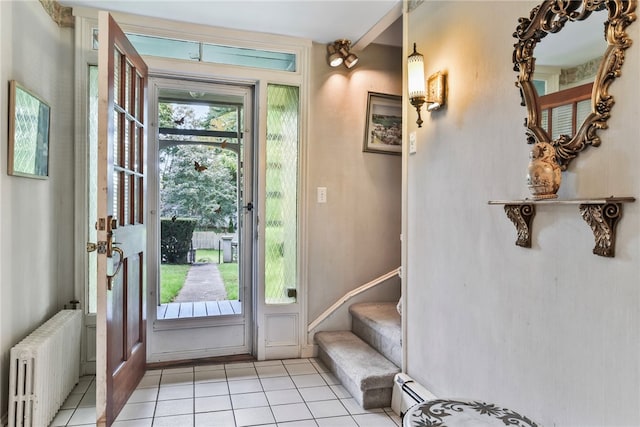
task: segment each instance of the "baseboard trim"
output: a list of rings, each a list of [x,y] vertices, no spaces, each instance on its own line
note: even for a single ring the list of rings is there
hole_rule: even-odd
[[[165,361],[149,362],[145,365],[148,370],[164,369],[169,368],[184,367],[214,364],[222,364],[238,362],[246,362],[250,361],[252,362],[256,360],[254,356],[247,354],[241,354],[237,355],[222,356],[202,358],[184,359]]]

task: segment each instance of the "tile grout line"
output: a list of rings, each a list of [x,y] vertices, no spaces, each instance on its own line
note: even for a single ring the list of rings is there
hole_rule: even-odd
[[[301,422],[310,420],[316,425],[320,425],[318,420],[344,416],[349,418],[355,425],[360,425],[356,420],[355,415],[365,415],[371,413],[368,411],[354,415],[344,403],[345,398],[340,398],[332,386],[342,385],[342,383],[332,384],[321,374],[327,373],[326,368],[319,369],[319,362],[306,357],[305,361],[296,364],[308,363],[312,366],[315,373],[299,373],[294,375],[319,375],[322,380],[322,385],[304,387],[300,387],[292,378],[294,376],[281,359],[279,364],[267,365],[283,367],[286,374],[279,377],[288,378],[293,386],[291,390],[295,390],[302,400],[301,401],[311,417],[295,420],[290,420],[290,422]],[[313,402],[333,401],[336,400],[340,403],[340,407],[345,410],[346,415],[333,415],[317,418],[311,410],[309,405]],[[267,392],[264,387],[263,380],[276,377],[267,376],[263,378],[258,372],[258,366],[252,361],[251,365],[237,368],[242,369],[251,367],[255,373],[261,392],[265,397],[267,405],[272,416],[275,424],[279,424],[274,411],[274,406],[282,406],[287,404],[271,404],[267,396]],[[228,375],[228,369],[233,369],[233,364],[224,364],[222,369],[224,372],[224,380],[229,401],[231,415],[236,426],[238,426],[238,420],[236,416],[236,411],[242,409],[234,407],[230,385],[230,381],[241,380],[241,378],[230,379]],[[316,400],[307,400],[301,391],[303,388],[327,387],[332,397]],[[150,419],[153,425],[157,419],[163,417],[157,417],[160,391],[161,391],[163,377],[169,374],[163,368],[158,376],[158,384],[155,393],[153,412]],[[190,367],[192,396],[192,420],[194,427],[196,424],[196,387],[197,385],[195,367]],[[64,426],[72,426],[71,421],[73,417],[77,412],[83,399],[86,397],[92,385],[95,381],[95,376],[93,376],[78,402],[72,409],[72,413]],[[380,413],[390,420],[394,425],[398,425],[396,421],[384,407]],[[288,389],[269,390],[275,392],[290,390]],[[252,406],[244,409],[258,408],[263,406]],[[204,381],[204,383],[213,382],[223,382],[221,381]],[[139,420],[144,418],[133,418]],[[265,425],[263,423],[254,425]]]
[[[307,409],[311,415],[313,420],[316,425],[318,425],[317,419],[311,410],[307,402],[301,392],[297,384],[294,383],[295,388],[302,398],[304,404]],[[311,363],[311,366],[315,369],[317,374],[320,374],[316,366]],[[328,388],[328,384],[324,378],[320,375],[320,376],[325,383]],[[334,392],[330,389],[332,393]]]
[[[227,388],[231,409],[231,413],[233,417],[234,421],[234,425],[237,427],[238,426],[238,422],[235,411],[232,397],[231,396],[231,389],[229,385],[229,379],[227,373],[227,366],[225,363],[224,368],[225,376],[225,380]],[[262,389],[262,385],[260,382],[261,387]],[[255,365],[254,368],[255,370]]]

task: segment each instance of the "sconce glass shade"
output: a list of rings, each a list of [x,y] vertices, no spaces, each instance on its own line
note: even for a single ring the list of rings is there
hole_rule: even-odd
[[[418,115],[417,123],[419,128],[423,122],[421,115],[420,110],[426,99],[426,92],[424,72],[424,56],[416,51],[416,45],[414,42],[414,49],[412,54],[408,58],[407,71],[408,69],[408,91],[411,104],[415,107]]]
[[[424,56],[416,51],[416,45],[414,42],[414,49],[412,54],[408,58],[408,90],[410,98],[425,98],[426,96],[425,78],[424,69]]]

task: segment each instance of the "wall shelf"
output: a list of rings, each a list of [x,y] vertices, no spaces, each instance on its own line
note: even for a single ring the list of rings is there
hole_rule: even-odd
[[[527,248],[531,248],[531,230],[536,211],[535,205],[548,205],[552,206],[565,205],[578,205],[580,215],[591,228],[595,239],[594,254],[605,257],[615,257],[615,249],[616,226],[622,215],[624,203],[636,202],[634,197],[611,197],[607,198],[534,200],[530,199],[516,200],[492,200],[487,203],[491,205],[503,205],[506,214],[516,227],[517,235],[516,245]]]

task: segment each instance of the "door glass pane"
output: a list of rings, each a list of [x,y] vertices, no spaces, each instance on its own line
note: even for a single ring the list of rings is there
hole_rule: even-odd
[[[120,190],[121,192],[120,174],[121,173],[114,169],[113,176],[113,182],[112,186],[113,190],[113,215],[118,219],[122,218],[120,211]],[[119,224],[122,225],[122,223]]]
[[[130,136],[132,128],[132,125],[136,125],[132,121],[125,117],[125,129],[123,129],[123,136],[122,134],[123,140],[122,142],[123,146],[123,151],[122,155],[123,159],[122,163],[122,167],[128,169],[132,169],[132,168],[129,162],[130,158]]]
[[[299,112],[299,87],[280,85],[269,85],[267,89],[267,142],[266,151],[265,248],[265,303],[270,304],[292,303],[296,301],[295,294],[297,287],[297,214],[298,178]]]
[[[124,85],[124,98],[122,107],[127,111],[132,113],[131,103],[133,98],[131,93],[133,89],[131,83],[132,71],[132,67],[129,61],[125,62]]]
[[[121,54],[116,50],[114,50],[114,69],[113,73],[114,79],[113,87],[114,95],[114,102],[116,105],[120,105],[120,76]]]
[[[192,94],[162,89],[159,101],[159,149],[160,249],[161,259],[158,319],[242,314],[240,286],[243,261],[238,208],[241,204],[239,188],[240,161],[242,141],[238,121],[241,116],[242,103],[216,101],[211,94]],[[174,306],[170,303],[180,303],[180,310],[184,309],[186,303],[192,303],[192,313],[172,312]]]
[[[87,170],[87,180],[88,184],[87,193],[88,197],[87,204],[88,221],[87,226],[87,236],[88,242],[97,242],[97,231],[95,227],[95,222],[97,218],[97,149],[98,145],[97,141],[98,137],[98,66],[90,66],[89,71],[88,130],[87,159],[88,163]],[[88,253],[88,263],[87,272],[88,278],[87,307],[89,313],[96,313],[97,297],[96,293],[97,285],[97,251]]]
[[[130,174],[123,172],[121,172],[123,188],[122,191],[123,200],[122,201],[122,219],[121,223],[126,225],[130,223],[131,204],[130,193]]]

